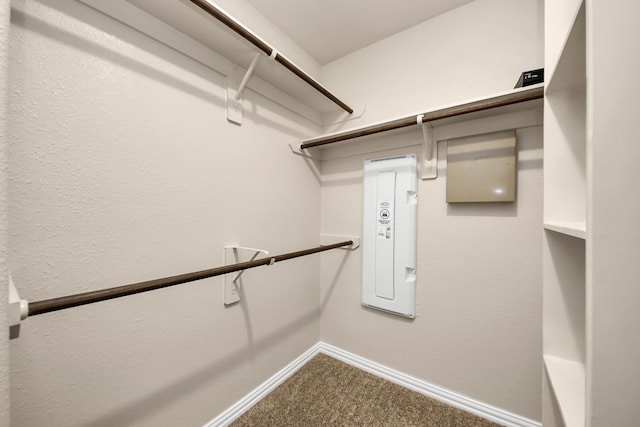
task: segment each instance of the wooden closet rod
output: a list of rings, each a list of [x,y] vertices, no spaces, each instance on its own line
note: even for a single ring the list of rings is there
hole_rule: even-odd
[[[251,43],[270,57],[274,54],[274,49],[228,15],[210,3],[206,0],[191,0],[191,2],[198,6],[208,14],[222,23],[239,35]],[[350,114],[353,114],[353,109],[346,104],[321,85],[314,79],[278,52],[275,52],[275,60],[326,97]]]
[[[101,290],[88,292],[29,303],[28,304],[28,316],[32,316],[45,313],[121,297],[138,293],[150,291],[193,281],[266,265],[271,265],[277,262],[351,245],[353,241],[349,240],[329,245],[288,253],[247,262],[243,262],[215,268],[132,284]]]
[[[423,114],[422,122],[428,122],[476,112],[510,105],[542,98],[544,95],[544,91],[543,87],[537,87],[532,89],[517,92],[512,94],[504,95],[433,111],[429,112]],[[305,149],[329,144],[374,134],[380,133],[413,125],[417,125],[417,114],[407,117],[350,131],[329,136],[312,139],[301,144],[300,148]]]

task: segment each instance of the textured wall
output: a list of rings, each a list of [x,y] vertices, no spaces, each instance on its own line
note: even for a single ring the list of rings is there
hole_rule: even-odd
[[[225,121],[225,77],[74,1],[51,0],[13,2],[10,83],[10,254],[14,278],[22,296],[32,301],[221,266],[223,245],[234,244],[265,248],[275,254],[317,245],[319,232],[319,183],[304,161],[292,155],[287,145],[319,131],[250,90],[246,95],[245,123],[240,127]],[[225,309],[222,302],[222,278],[214,278],[176,287],[29,318],[23,323],[21,337],[11,342],[12,426],[177,426],[201,426],[318,341],[319,257],[307,257],[249,271],[244,276],[245,304]]]
[[[628,40],[638,40],[640,33],[635,17],[640,16],[640,3],[631,1],[622,2],[615,7],[598,1],[588,0],[585,5],[587,16],[587,177],[588,188],[587,245],[587,324],[587,425],[592,427],[613,425],[630,426],[637,424],[640,417],[640,407],[635,399],[626,396],[640,396],[640,337],[632,326],[640,324],[639,250],[640,230],[640,192],[638,186],[640,181],[638,133],[638,117],[640,110],[637,99],[640,94],[635,71],[640,67],[640,50],[627,48]]]
[[[320,66],[314,58],[270,21],[265,18],[261,13],[246,0],[216,0],[215,4],[222,8],[237,20],[248,28],[290,60],[300,67],[311,76],[318,78],[321,70]]]
[[[420,112],[433,108],[512,89],[522,71],[544,67],[543,2],[539,0],[476,0],[323,66],[321,75],[323,83],[356,105],[366,106],[366,112],[361,118],[344,123],[344,129]]]
[[[322,309],[322,340],[467,395],[532,418],[539,418],[540,333],[540,129],[523,130],[520,149],[519,202],[509,207],[447,208],[443,201],[444,179],[420,183],[419,268],[433,279],[419,284],[418,318],[411,322],[359,307],[359,259],[356,251],[343,263],[344,251],[326,255],[321,275],[319,258],[311,257],[245,273],[245,305],[223,309],[220,278],[27,319],[20,339],[11,343],[12,419],[14,426],[202,425],[315,343],[320,336],[318,318]],[[266,248],[276,253],[317,244],[321,210],[319,182],[300,158],[291,155],[287,145],[319,131],[251,91],[247,93],[246,123],[240,128],[225,122],[224,77],[75,2],[60,0],[16,0],[12,18],[10,90],[10,255],[14,276],[23,298],[37,300],[221,265],[223,245],[235,243]],[[512,87],[519,71],[541,65],[538,1],[480,0],[324,67],[326,84],[346,99],[367,98],[367,114],[350,126]],[[322,230],[328,233],[360,234],[361,155],[323,163]]]
[[[7,151],[7,84],[9,23],[10,7],[9,0],[0,0],[0,332],[0,381],[0,426],[9,426],[9,363],[7,309],[6,301],[8,300],[7,292],[8,280],[7,249],[7,169],[6,157]]]
[[[540,419],[541,371],[542,134],[541,126],[518,131],[518,183],[516,204],[445,204],[446,171],[445,144],[440,144],[439,177],[434,181],[420,181],[418,209],[418,262],[417,319],[409,320],[360,307],[361,258],[359,252],[345,260],[338,254],[323,255],[321,340],[438,385],[532,419]],[[538,1],[479,0],[452,11],[328,65],[323,73],[328,83],[338,91],[359,94],[367,98],[367,110],[359,124],[395,117],[468,98],[506,90],[514,86],[520,71],[542,66],[542,33],[537,31],[543,19]],[[422,137],[418,127],[367,138],[330,149],[322,166],[322,231],[329,234],[361,234],[362,160],[420,149],[415,147],[392,150],[388,147],[416,145]],[[340,276],[333,272],[341,267]]]

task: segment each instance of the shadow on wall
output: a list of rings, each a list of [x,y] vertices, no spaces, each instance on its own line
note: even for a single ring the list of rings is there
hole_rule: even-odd
[[[447,216],[491,217],[518,217],[518,210],[517,201],[515,202],[485,203],[447,203]]]
[[[253,357],[247,350],[232,353],[212,364],[204,367],[185,376],[181,379],[145,397],[131,401],[119,408],[112,408],[107,414],[86,423],[84,427],[105,427],[133,425],[161,408],[169,406],[195,390],[203,387],[215,380],[219,375],[228,373],[231,369]],[[319,318],[319,308],[292,320],[286,326],[274,331],[257,342],[251,345],[252,353],[258,353],[270,348],[277,347],[281,341],[292,335],[296,330],[301,329]],[[212,414],[212,418],[219,414]]]
[[[108,413],[83,425],[87,427],[104,427],[134,425],[161,408],[171,405],[198,389],[212,383],[218,376],[226,374],[240,364],[255,360],[255,356],[269,349],[278,347],[281,343],[297,331],[303,329],[320,318],[321,307],[311,311],[288,322],[286,326],[279,328],[254,343],[253,330],[247,306],[247,296],[242,293],[240,303],[247,329],[248,347],[230,354],[216,362],[195,371],[145,397],[131,401],[119,408],[110,409]],[[336,284],[344,266],[349,258],[351,251],[346,251],[343,255],[332,282],[332,288]],[[322,302],[322,308],[327,303],[330,295],[327,295]],[[211,419],[219,414],[211,414]]]
[[[321,301],[321,311],[324,311],[330,301],[336,287],[341,278],[344,269],[353,252],[348,250],[341,258],[340,263],[335,266],[332,261],[330,268],[336,270],[331,281],[326,290],[326,292]],[[383,317],[391,321],[405,323],[411,323],[416,319],[413,319],[401,316],[361,305],[360,309],[373,315]],[[360,260],[355,260],[355,262],[361,262],[361,258]]]
[[[225,105],[225,100],[215,96],[199,88],[141,62],[126,56],[116,51],[107,49],[102,45],[80,37],[66,30],[56,26],[16,9],[11,8],[11,23],[27,30],[36,32],[45,37],[54,39],[64,44],[112,63],[117,64],[134,72],[141,74],[190,94],[221,107]],[[123,37],[122,31],[118,37],[151,53],[159,57],[163,57],[159,49],[150,42],[143,46],[139,46],[140,42],[139,37],[135,40],[131,37]],[[84,14],[75,14],[76,18],[81,19],[85,22],[110,34],[106,29],[102,29],[97,21]],[[188,69],[204,79],[210,80],[213,74],[201,68],[197,70],[192,66]],[[224,77],[220,75],[219,82],[214,82],[224,87]],[[164,54],[164,59],[175,63],[177,58],[167,58]],[[65,8],[64,13],[69,14],[71,8]]]
[[[79,36],[67,30],[12,7],[11,12],[11,23],[59,42],[93,56],[115,64],[199,98],[222,109],[226,109],[226,97],[214,95],[210,92],[170,74],[127,56],[115,50],[107,48],[103,45]],[[116,26],[124,27],[124,24],[116,23],[112,18],[101,16],[101,12],[97,12],[78,2],[44,0],[45,4],[88,25],[140,49],[218,86],[223,90],[227,87],[227,76],[194,59],[135,30],[127,28],[125,32]],[[299,132],[279,121],[264,117],[260,110],[272,110],[271,105],[263,105],[262,98],[270,103],[274,102],[254,91],[253,93],[259,96],[254,99],[250,108],[245,108],[245,116],[257,125],[263,124],[271,128],[279,130],[301,140],[308,137],[308,133]],[[298,122],[303,117],[292,112]],[[318,124],[313,124],[315,132],[319,131]]]
[[[516,202],[480,203],[447,203],[447,216],[454,216],[493,217],[518,217],[518,193],[520,190],[520,175],[527,170],[541,170],[543,166],[541,155],[533,157],[525,152],[541,149],[541,142],[533,138],[523,137],[521,130],[518,130],[516,179],[518,183],[516,186]],[[446,167],[442,168],[438,167],[438,178],[442,178],[446,179]],[[442,144],[438,155],[442,158],[446,158],[446,144]]]
[[[323,310],[325,309],[338,282],[341,276],[345,266],[349,258],[352,251],[347,251],[343,256],[341,261],[335,271],[334,277],[332,279],[330,284],[327,289],[326,293],[322,299],[320,309]]]
[[[322,173],[322,186],[326,188],[352,186],[360,195],[362,182],[362,162],[366,159],[385,157],[412,152],[419,152],[420,146],[413,144],[418,137],[414,129],[403,129],[383,134],[371,135],[345,142],[343,146],[337,143],[331,156],[323,160]],[[517,128],[517,177],[518,183],[523,172],[542,169],[541,140],[531,136],[529,129],[541,127],[536,125]],[[473,217],[518,217],[518,203],[516,197],[516,202],[484,203],[447,203],[447,216]],[[447,139],[438,140],[438,174],[435,180],[419,180],[420,205],[425,203],[424,198],[432,199],[439,203],[444,203],[447,172]]]

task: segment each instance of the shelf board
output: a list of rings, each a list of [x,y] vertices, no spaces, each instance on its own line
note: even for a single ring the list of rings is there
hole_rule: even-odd
[[[582,239],[586,239],[586,222],[553,221],[546,221],[543,225],[545,229]]]
[[[553,390],[566,426],[584,426],[585,420],[585,366],[581,363],[549,355],[544,355],[543,359],[547,374]]]
[[[544,84],[539,84],[511,90],[486,97],[473,99],[433,109],[394,119],[344,131],[329,134],[302,141],[300,148],[305,149],[317,147],[375,134],[417,125],[417,116],[422,114],[424,122],[430,122],[434,124],[447,124],[469,119],[471,117],[478,118],[493,114],[497,111],[504,112],[521,109],[523,104],[540,101],[544,94]]]
[[[586,59],[585,52],[586,48],[585,9],[584,2],[580,2],[580,6],[577,10],[569,32],[562,46],[561,51],[556,64],[547,80],[546,89],[547,94],[568,90],[584,86],[586,83]]]
[[[190,2],[184,1],[127,0],[129,3],[224,57],[240,67],[248,68],[254,56],[260,50],[249,42]],[[265,55],[263,59],[259,61],[255,69],[254,75],[289,95],[300,102],[320,113],[343,111],[334,102],[280,64]],[[311,74],[304,71],[311,79],[315,80]],[[255,37],[267,45],[256,35]],[[296,67],[291,61],[286,61]],[[278,51],[278,57],[282,56]]]

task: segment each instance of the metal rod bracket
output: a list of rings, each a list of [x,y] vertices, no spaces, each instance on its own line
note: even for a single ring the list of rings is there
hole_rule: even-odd
[[[434,140],[433,133],[433,128],[430,122],[425,122],[423,113],[420,115],[416,116],[416,123],[421,126],[422,134],[422,156],[421,175],[422,179],[435,179],[437,176],[437,141]]]
[[[233,66],[231,73],[227,77],[226,102],[227,116],[227,120],[238,125],[242,125],[243,117],[242,99],[238,94],[240,86],[239,87],[240,74],[241,70],[239,67]]]
[[[243,274],[246,270],[242,269],[234,275],[229,274],[225,275],[224,294],[224,304],[227,306],[234,304],[240,301],[240,287],[242,283],[240,279]],[[253,252],[248,262],[254,261],[261,253],[265,256],[270,255],[268,250],[238,246],[232,245],[234,246],[225,246],[224,251],[225,265],[240,263],[240,251]]]
[[[242,125],[243,117],[243,101],[242,96],[253,74],[262,54],[261,52],[256,52],[248,68],[241,79],[240,77],[242,68],[234,66],[231,73],[228,77],[227,82],[227,120],[238,125]]]
[[[256,67],[262,53],[257,52],[254,57],[251,63],[239,85],[235,95],[235,100],[240,100],[248,82],[252,75]]]
[[[353,240],[348,240],[277,255],[267,258],[256,259],[251,261],[229,264],[219,267],[135,283],[54,298],[28,303],[28,316],[33,316],[74,307],[151,291],[227,274],[239,271],[263,266],[277,262],[293,259],[352,245]]]
[[[303,152],[299,149],[294,148],[292,144],[288,143],[289,147],[292,154],[308,159],[319,160],[319,159],[313,156]]]
[[[341,247],[340,249],[348,250],[352,251],[356,249],[360,246],[360,236],[352,235],[337,235],[321,234],[320,239],[320,245],[325,245],[330,244],[338,240],[351,240],[352,244],[348,246]]]
[[[16,288],[11,275],[9,275],[9,306],[8,313],[9,317],[10,337],[11,339],[19,337],[19,329],[21,321],[26,319],[28,316],[28,301],[21,299]]]

